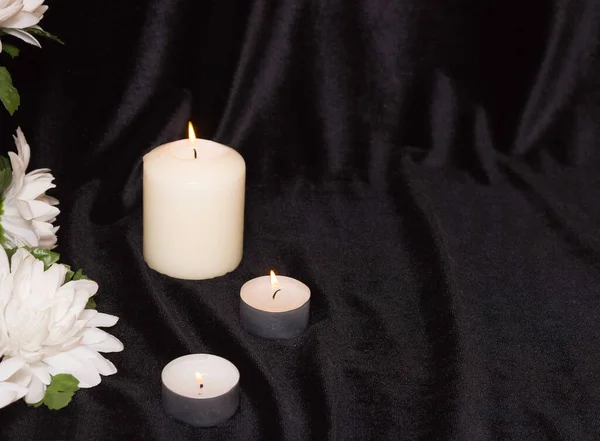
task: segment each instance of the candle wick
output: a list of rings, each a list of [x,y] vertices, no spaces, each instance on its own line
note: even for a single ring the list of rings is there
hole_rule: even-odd
[[[273,301],[274,300],[277,293],[281,291],[281,289],[277,289],[274,293],[272,297]]]
[[[197,159],[197,151],[194,147],[193,149],[194,153],[194,159]]]

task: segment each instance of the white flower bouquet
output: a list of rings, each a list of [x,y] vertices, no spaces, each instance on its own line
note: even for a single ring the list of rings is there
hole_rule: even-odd
[[[67,265],[58,262],[60,255],[50,250],[56,247],[58,226],[53,225],[59,213],[58,200],[45,193],[56,186],[49,169],[39,169],[27,172],[31,151],[20,127],[14,139],[17,151],[0,158],[0,409],[22,398],[33,407],[44,405],[51,409],[60,409],[68,404],[77,390],[98,385],[102,376],[115,374],[118,369],[100,353],[123,351],[123,345],[120,341],[99,328],[114,326],[118,321],[117,317],[97,312],[94,297],[99,285],[85,276],[81,270],[75,272]],[[42,0],[0,0],[0,55],[7,54],[14,58],[20,53],[17,47],[3,41],[6,36],[16,37],[30,44],[39,46],[36,35],[57,39],[37,25],[48,8]],[[7,69],[0,64],[0,100],[11,115],[19,108],[20,99]]]

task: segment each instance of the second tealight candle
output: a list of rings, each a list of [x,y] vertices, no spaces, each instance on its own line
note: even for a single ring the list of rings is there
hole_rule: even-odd
[[[268,339],[291,339],[302,333],[307,326],[309,319],[310,289],[303,283],[293,278],[282,276],[276,276],[272,270],[270,276],[264,276],[253,279],[243,285],[240,292],[240,316],[243,327],[249,332],[260,337]]]

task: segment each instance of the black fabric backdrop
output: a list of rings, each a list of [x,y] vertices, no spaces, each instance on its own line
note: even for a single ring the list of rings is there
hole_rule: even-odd
[[[28,46],[10,67],[24,98],[16,117],[1,116],[2,150],[13,149],[10,136],[20,124],[33,148],[32,167],[51,167],[57,178],[60,215],[59,249],[65,262],[83,269],[100,284],[99,309],[122,317],[111,331],[126,344],[124,353],[107,355],[120,370],[95,388],[81,391],[66,410],[29,409],[22,401],[0,411],[1,439],[13,440],[455,440],[600,440],[600,321],[599,150],[600,93],[598,77],[600,10],[599,1],[335,0],[232,1],[156,0],[78,2],[54,0],[42,24],[67,42],[63,47],[45,40],[42,51]],[[141,155],[159,144],[184,137],[188,119],[194,122],[200,135],[235,147],[245,158],[248,168],[245,253],[241,266],[228,276],[206,281],[179,281],[150,271],[143,261],[141,246]],[[160,371],[176,356],[197,352],[215,353],[231,360],[241,370],[241,403],[238,413],[222,427],[195,430],[169,420],[160,409]],[[273,269],[306,282],[313,291],[310,327],[300,338],[282,342],[267,342],[244,333],[238,319],[239,288],[247,280]]]

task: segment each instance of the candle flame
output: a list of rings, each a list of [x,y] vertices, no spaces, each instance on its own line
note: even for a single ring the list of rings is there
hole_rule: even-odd
[[[202,375],[198,372],[196,372],[195,375],[196,382],[199,384],[201,384],[203,383],[203,379]]]
[[[188,125],[188,133],[189,139],[193,145],[194,142],[195,144],[196,138],[197,140],[193,126],[191,122],[189,122]]]
[[[277,278],[273,270],[270,271],[271,285],[273,290],[281,289]]]

